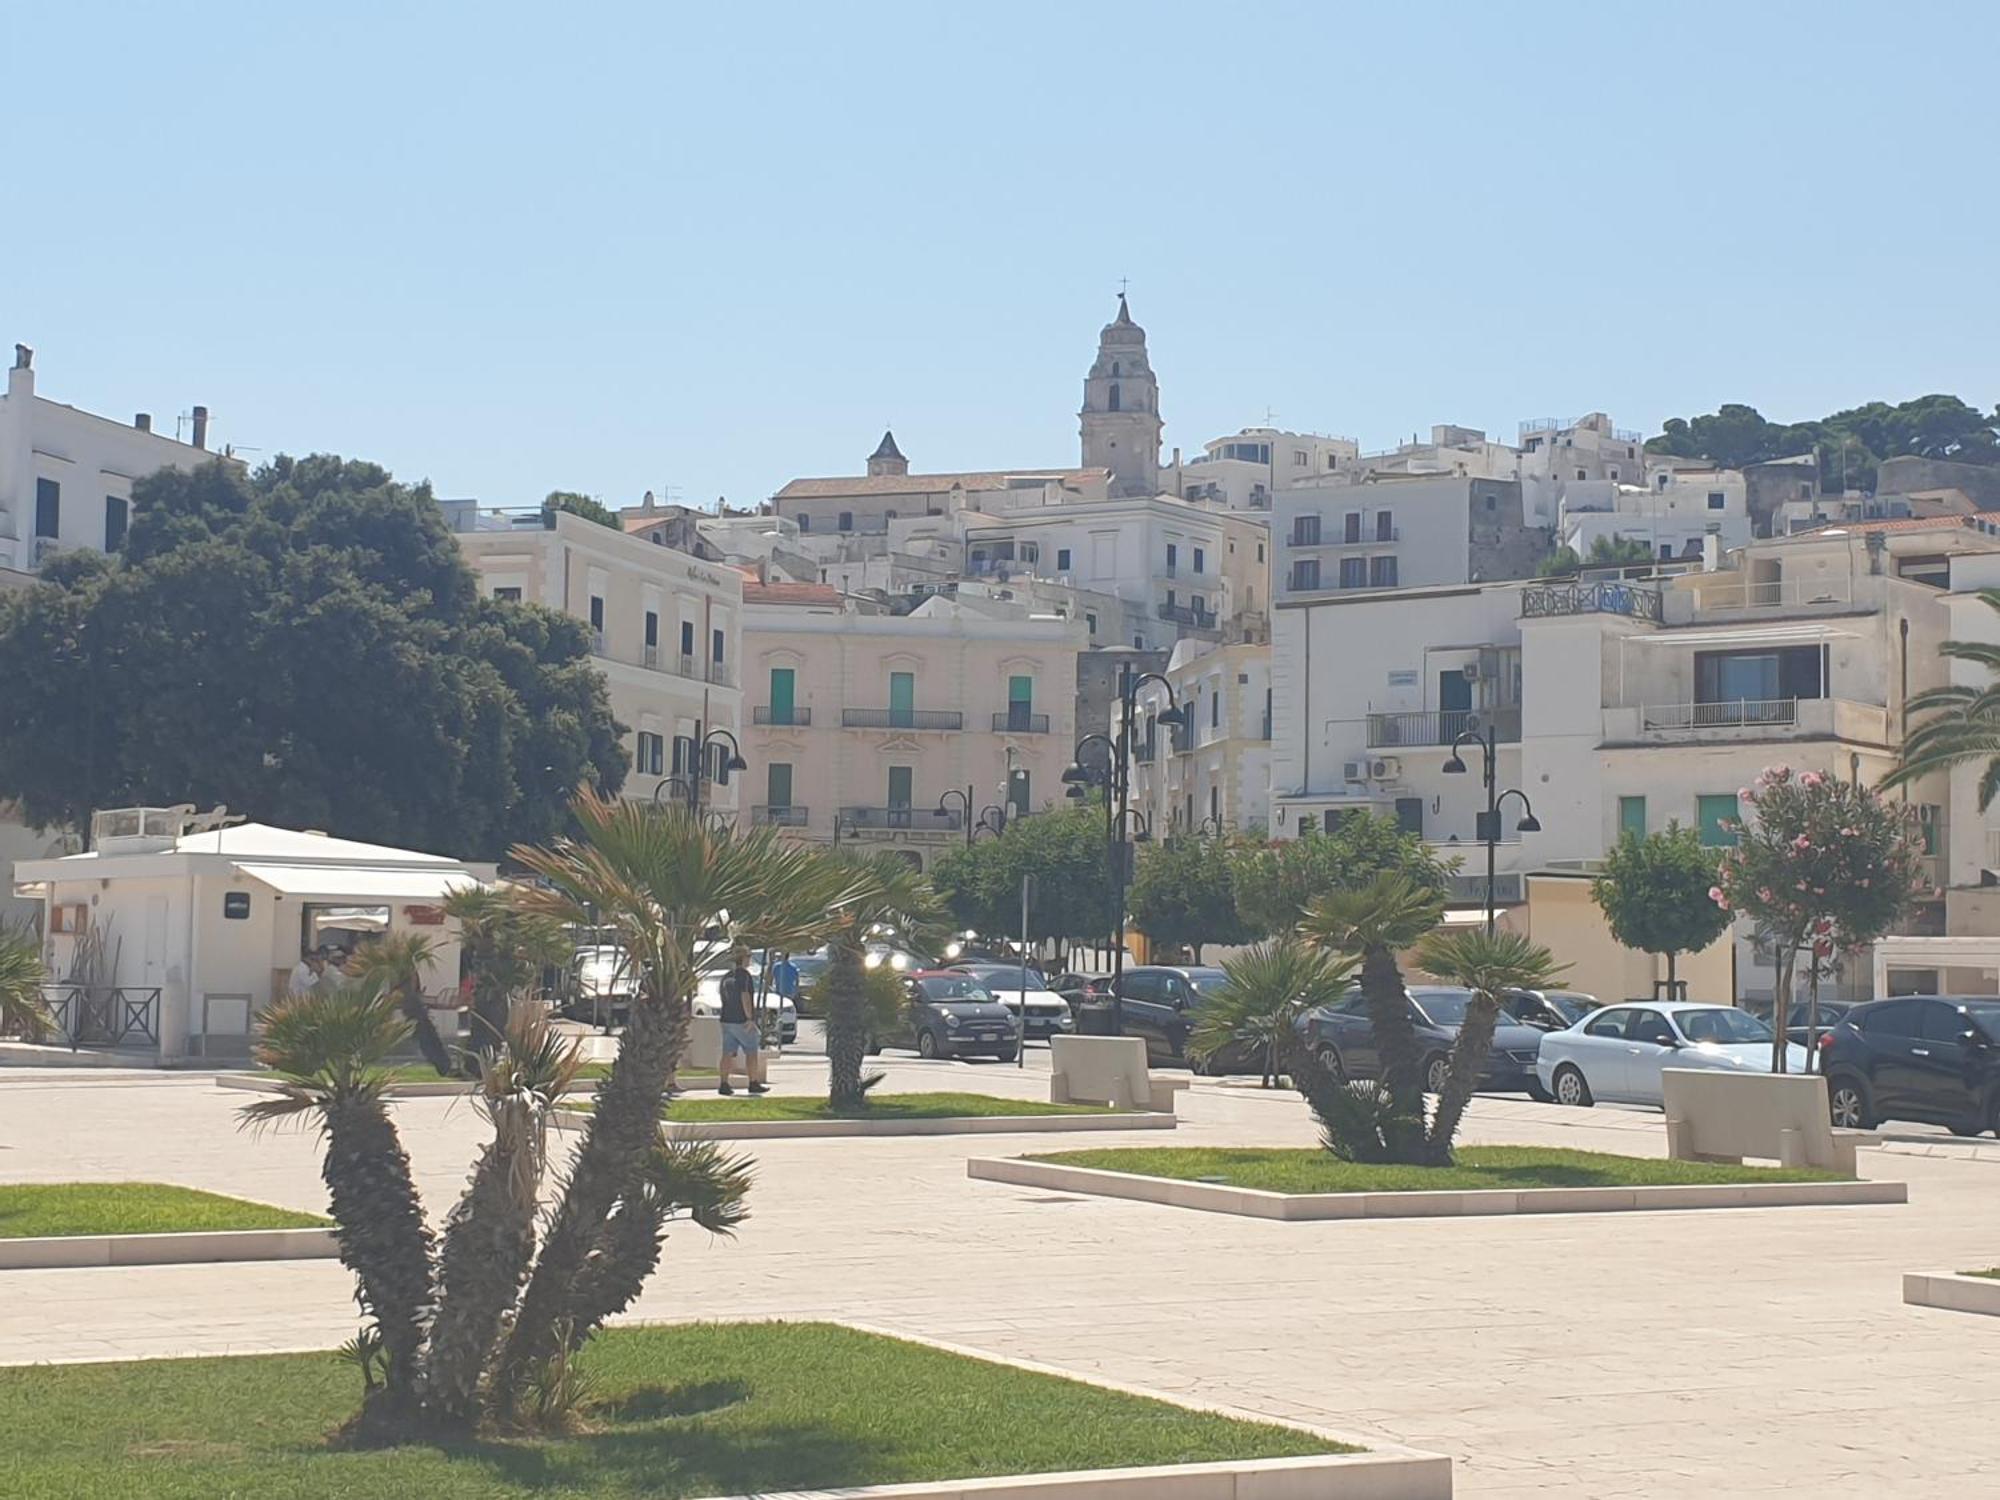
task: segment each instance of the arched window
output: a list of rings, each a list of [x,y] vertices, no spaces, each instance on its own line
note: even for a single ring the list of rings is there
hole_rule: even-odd
[[[1112,373],[1114,378],[1118,377],[1122,374],[1122,370],[1120,362],[1114,361],[1113,369]]]
[[[1112,412],[1118,412],[1121,408],[1120,386],[1115,382],[1109,386],[1108,410]]]

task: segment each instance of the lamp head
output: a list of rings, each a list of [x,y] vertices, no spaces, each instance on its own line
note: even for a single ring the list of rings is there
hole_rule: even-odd
[[[1165,708],[1154,715],[1156,722],[1177,727],[1187,727],[1190,720],[1189,710],[1183,706]]]
[[[732,774],[745,772],[749,769],[748,764],[744,757],[739,754],[732,754],[725,763],[725,770]]]
[[[1078,762],[1072,762],[1062,773],[1060,779],[1063,783],[1074,786],[1087,782],[1090,778],[1090,773]]]
[[[1454,752],[1443,765],[1441,769],[1445,774],[1464,774],[1467,769],[1465,762]]]
[[[1071,800],[1084,800],[1088,795],[1086,788],[1080,784],[1072,784],[1066,789],[1065,796]]]
[[[1524,833],[1539,833],[1542,829],[1538,819],[1529,811],[1520,820],[1517,824],[1517,831]]]

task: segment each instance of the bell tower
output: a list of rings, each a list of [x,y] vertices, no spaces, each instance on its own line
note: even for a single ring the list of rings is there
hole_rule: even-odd
[[[1097,356],[1087,376],[1080,419],[1083,467],[1111,470],[1110,495],[1116,498],[1156,495],[1159,485],[1159,455],[1163,423],[1159,410],[1157,382],[1148,362],[1145,331],[1130,318],[1125,295],[1121,290],[1116,317],[1102,329]]]

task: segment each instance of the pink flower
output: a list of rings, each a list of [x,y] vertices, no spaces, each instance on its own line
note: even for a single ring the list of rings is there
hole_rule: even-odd
[[[1845,838],[1851,838],[1858,837],[1858,830],[1850,827],[1844,827],[1839,830],[1841,836]]]
[[[1805,851],[1813,846],[1808,835],[1802,833],[1792,841],[1792,847],[1796,850]]]
[[[1754,803],[1756,799],[1756,793],[1754,787],[1744,787],[1739,790],[1738,796],[1740,801]]]
[[[1767,887],[1760,887],[1757,892],[1757,897],[1760,902],[1767,904],[1771,903],[1775,899],[1771,890]]]
[[[1819,772],[1809,771],[1801,776],[1800,783],[1803,787],[1812,788],[1823,784],[1824,778]]]
[[[1802,881],[1797,882],[1796,889],[1802,892],[1808,889],[1806,881],[1800,880]]]

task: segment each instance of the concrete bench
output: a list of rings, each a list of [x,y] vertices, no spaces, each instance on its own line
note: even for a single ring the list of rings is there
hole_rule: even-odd
[[[1185,1080],[1154,1079],[1149,1072],[1145,1041],[1132,1037],[1060,1036],[1052,1038],[1051,1102],[1106,1105],[1115,1108],[1174,1113],[1176,1094],[1188,1086]]]
[[[1856,1147],[1875,1142],[1872,1132],[1833,1129],[1830,1120],[1825,1079],[1817,1074],[1774,1074],[1667,1068],[1662,1075],[1669,1155],[1672,1159],[1739,1163],[1747,1157],[1774,1161],[1785,1167],[1856,1173]]]
[[[719,1067],[721,1055],[721,1021],[714,1017],[692,1017],[689,1022],[687,1043],[680,1061],[682,1065],[692,1068],[715,1069]]]

